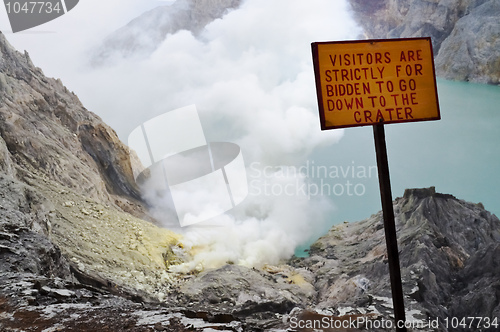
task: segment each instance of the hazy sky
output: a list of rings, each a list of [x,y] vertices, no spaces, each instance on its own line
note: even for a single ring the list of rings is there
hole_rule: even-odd
[[[19,50],[27,50],[37,65],[43,68],[46,75],[51,76],[63,75],[65,71],[79,65],[68,59],[64,61],[60,60],[70,57],[74,60],[100,42],[105,36],[124,25],[137,16],[146,11],[159,5],[171,4],[171,1],[142,0],[109,0],[105,1],[91,0],[80,0],[76,7],[66,14],[54,20],[34,28],[13,34],[7,16],[4,5],[0,9],[0,29],[7,37],[10,43]]]

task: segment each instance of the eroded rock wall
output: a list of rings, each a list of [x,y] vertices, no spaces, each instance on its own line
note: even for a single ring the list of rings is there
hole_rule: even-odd
[[[5,39],[4,35],[0,34],[0,129],[0,153],[4,158],[0,163],[0,167],[21,180],[29,173],[41,175],[57,183],[104,203],[138,213],[141,208],[140,195],[134,180],[129,158],[129,150],[118,138],[115,132],[96,115],[85,109],[74,93],[68,91],[59,80],[45,77],[41,69],[34,66],[31,62],[28,53],[21,54],[12,48]]]
[[[165,296],[159,289],[168,288],[170,281],[164,255],[179,240],[176,235],[143,219],[150,219],[134,180],[128,147],[119,140],[115,132],[97,116],[84,108],[75,94],[67,90],[59,80],[46,77],[40,68],[35,67],[27,54],[16,51],[0,32],[0,273],[17,273],[22,280],[27,273],[33,278],[60,278],[69,282],[99,280],[99,284],[127,288],[133,291],[143,291],[157,297]]]
[[[350,0],[355,17],[364,30],[367,38],[383,38],[432,37],[434,52],[436,59],[436,71],[438,76],[449,79],[495,84],[500,84],[499,68],[500,58],[500,25],[498,21],[500,14],[500,3],[495,0],[375,0],[371,1],[357,0]]]
[[[466,202],[449,195],[436,193],[434,188],[406,190],[404,196],[395,200],[394,204],[407,319],[425,320],[429,318],[439,318],[443,323],[446,318],[475,316],[496,317],[500,316],[500,304],[496,296],[500,281],[494,276],[500,274],[500,266],[498,262],[498,251],[500,247],[500,220],[494,215],[486,211],[482,205]],[[318,293],[316,309],[329,310],[334,308],[340,313],[381,312],[388,316],[393,312],[384,236],[382,216],[380,212],[363,221],[335,226],[311,247],[311,256],[297,266],[307,266],[316,276],[314,286]],[[447,331],[443,325],[438,331]]]

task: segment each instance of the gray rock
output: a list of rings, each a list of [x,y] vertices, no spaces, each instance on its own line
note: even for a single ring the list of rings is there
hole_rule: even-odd
[[[294,307],[304,307],[308,304],[312,304],[316,295],[313,287],[301,275],[304,271],[294,270],[289,267],[274,267],[268,271],[253,269],[235,265],[228,265],[215,270],[204,272],[182,285],[178,292],[177,301],[178,305],[196,312],[207,312],[213,314],[226,315],[234,320],[245,322],[246,325],[261,328],[268,328],[280,326],[282,322],[279,317],[289,313]],[[300,275],[299,278],[293,276]]]
[[[11,159],[10,154],[6,145],[5,141],[0,136],[0,160],[3,160],[0,164],[0,172],[1,172],[7,175],[14,176],[15,176],[15,168]]]
[[[432,37],[434,49],[436,55],[439,50],[441,43],[452,31],[455,23],[463,14],[467,6],[471,6],[470,1],[458,0],[437,0],[433,1],[423,0],[378,0],[374,1],[350,0],[355,16],[366,32],[367,37],[372,38],[399,38],[428,36]]]
[[[500,84],[500,22],[498,19],[500,15],[500,3],[497,1],[489,1],[471,10],[469,14],[461,18],[457,21],[453,30],[443,43],[436,59],[436,70],[438,75],[448,79],[494,84]]]
[[[14,175],[20,180],[28,182],[34,176],[41,176],[58,184],[82,193],[88,197],[124,210],[144,217],[144,211],[140,212],[141,206],[140,195],[133,176],[128,149],[118,138],[115,132],[97,116],[84,108],[76,95],[68,91],[60,81],[45,77],[41,69],[34,66],[27,53],[23,54],[16,51],[0,32],[0,73],[6,85],[0,91],[0,156],[5,156],[0,161],[0,169],[4,169],[7,174]]]
[[[61,253],[60,249],[48,239],[49,228],[48,217],[51,204],[35,189],[4,175],[0,174],[0,188],[2,188],[0,195],[0,228],[1,232],[0,239],[0,272],[10,272],[31,273],[48,277],[56,277],[70,279],[70,269],[68,263]]]
[[[498,38],[500,34],[500,26],[497,19],[500,14],[500,7],[497,0],[377,0],[373,1],[355,0],[350,0],[355,17],[364,30],[367,38],[386,38],[431,37],[436,61],[436,71],[439,76],[450,79],[496,84],[500,83],[499,78],[500,47],[498,45]]]
[[[442,323],[446,317],[465,317],[472,315],[497,318],[500,306],[494,291],[498,286],[498,281],[494,276],[499,274],[498,253],[500,242],[500,222],[498,218],[485,210],[482,205],[465,202],[450,195],[436,193],[434,188],[406,190],[403,197],[396,199],[394,204],[406,309],[412,313],[412,317],[424,321],[430,318],[440,318]],[[348,223],[333,227],[328,233],[312,245],[310,257],[298,262],[297,266],[306,266],[316,274],[315,287],[318,292],[317,310],[332,310],[338,314],[347,312],[352,314],[369,313],[379,313],[388,318],[392,311],[392,304],[381,212],[365,220],[355,223]],[[439,331],[447,331],[442,326]]]

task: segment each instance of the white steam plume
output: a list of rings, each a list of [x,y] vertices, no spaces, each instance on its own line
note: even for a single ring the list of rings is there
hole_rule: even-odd
[[[88,109],[98,114],[115,129],[124,141],[132,130],[143,122],[167,111],[191,104],[197,104],[207,140],[233,142],[240,146],[247,166],[257,163],[248,179],[256,184],[243,204],[231,215],[222,216],[216,221],[225,227],[193,228],[186,233],[185,240],[187,246],[203,248],[197,252],[193,262],[179,268],[184,269],[215,267],[230,261],[251,266],[277,262],[290,256],[298,245],[317,235],[317,230],[323,227],[333,206],[320,196],[310,197],[301,188],[308,183],[306,178],[261,172],[267,165],[303,165],[309,153],[317,147],[335,143],[343,134],[343,130],[320,132],[310,45],[314,41],[355,39],[361,32],[352,19],[345,0],[246,0],[240,8],[209,24],[199,38],[195,38],[189,31],[182,31],[168,36],[152,55],[141,60],[120,59],[105,67],[82,70],[81,64],[88,60],[88,53],[81,52],[83,46],[79,44],[72,55],[70,47],[65,49],[65,56],[81,66],[57,63],[61,57],[54,57],[51,68],[62,68],[60,76],[65,84],[75,91]],[[95,45],[95,35],[91,38],[83,31],[72,31],[70,46],[82,40]],[[262,187],[259,193],[259,184],[276,188],[267,196]],[[51,45],[44,44],[48,62]],[[89,0],[82,3],[97,5],[102,2]],[[70,13],[78,16],[78,7]],[[97,31],[82,24],[81,28]],[[109,34],[109,26],[101,30]],[[278,191],[289,187],[288,193]],[[85,36],[79,40],[79,32]]]
[[[247,0],[241,7],[209,25],[198,40],[189,31],[181,31],[168,37],[150,57],[138,62],[124,60],[108,68],[90,73],[88,78],[105,86],[113,86],[107,94],[91,93],[102,96],[97,105],[127,114],[128,122],[114,125],[122,135],[145,120],[172,109],[193,103],[197,104],[208,141],[229,141],[239,144],[247,165],[257,161],[261,170],[268,165],[296,165],[301,163],[313,149],[321,145],[335,143],[344,132],[320,132],[319,127],[310,46],[311,41],[352,39],[359,32],[349,16],[344,1],[288,1]],[[317,230],[323,229],[332,206],[320,196],[310,199],[302,189],[307,180],[300,176],[286,176],[268,173],[252,174],[249,170],[250,195],[232,214],[215,218],[220,227],[196,227],[187,229],[184,242],[194,255],[193,260],[177,268],[182,271],[217,267],[228,262],[250,266],[258,266],[266,263],[275,264],[293,254],[297,246],[318,235]],[[205,201],[199,194],[188,196],[193,200]],[[107,120],[112,123],[117,119],[115,114]],[[264,192],[266,184],[273,191]],[[155,202],[159,207],[166,202]]]

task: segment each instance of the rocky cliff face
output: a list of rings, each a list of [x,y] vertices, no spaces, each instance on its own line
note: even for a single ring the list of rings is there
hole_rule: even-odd
[[[0,153],[2,157],[2,167],[6,174],[23,181],[30,175],[39,176],[58,184],[77,191],[88,197],[124,210],[141,214],[140,196],[133,178],[128,149],[118,138],[114,131],[103,123],[101,119],[83,107],[75,94],[68,91],[60,81],[45,77],[42,71],[31,63],[28,53],[20,54],[9,45],[4,36],[0,34],[0,136]]]
[[[384,38],[419,37],[428,36],[432,37],[434,51],[436,58],[436,70],[438,76],[450,79],[484,83],[500,84],[500,24],[497,19],[500,14],[500,3],[495,0],[437,0],[433,1],[425,0],[376,0],[372,1],[350,0],[355,16],[364,29],[368,38]]]
[[[498,18],[500,14],[500,3],[497,1],[490,1],[471,9],[469,14],[457,21],[453,30],[450,34],[443,42],[436,61],[437,74],[449,79],[495,84],[500,84],[500,22]]]
[[[107,37],[103,44],[93,57],[92,62],[95,66],[105,63],[114,57],[141,57],[151,54],[169,34],[173,34],[181,30],[186,30],[192,32],[195,36],[199,35],[205,26],[209,23],[223,16],[230,10],[236,8],[241,4],[242,0],[213,0],[209,1],[201,0],[177,0],[174,4],[167,6],[161,6],[147,12],[136,18],[123,27]]]
[[[76,96],[65,88],[60,81],[45,77],[40,69],[33,65],[27,53],[22,54],[13,49],[0,32],[0,258],[0,278],[14,282],[22,282],[27,279],[38,285],[41,278],[57,279],[77,285],[81,282],[99,284],[109,288],[127,288],[148,291],[169,284],[164,255],[177,240],[177,236],[144,220],[148,216],[133,177],[128,148],[118,140],[116,133],[98,117],[84,108]]]
[[[496,254],[500,247],[500,220],[485,210],[481,204],[474,204],[459,200],[452,196],[436,193],[434,188],[409,190],[394,202],[407,318],[426,321],[430,318],[439,318],[442,323],[445,318],[475,316],[498,317],[500,313],[500,302],[497,296],[500,283],[494,276],[500,272]],[[392,304],[381,212],[359,223],[345,224],[334,227],[311,247],[311,256],[298,264],[307,267],[316,275],[314,286],[318,293],[317,308],[325,309],[336,308],[337,312],[390,314]],[[440,331],[447,330],[441,325]]]

